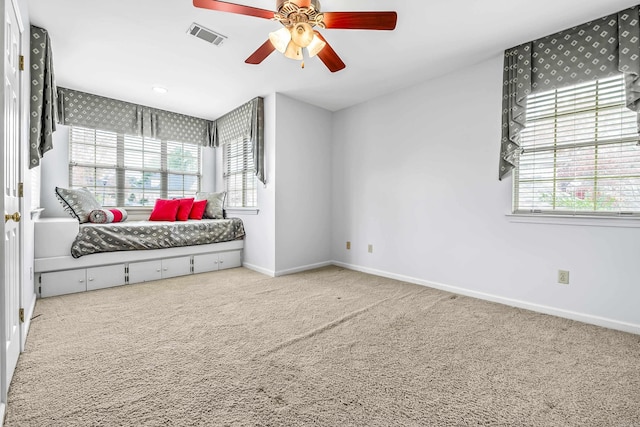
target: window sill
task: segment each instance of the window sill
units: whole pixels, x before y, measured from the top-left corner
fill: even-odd
[[[230,215],[258,215],[260,209],[256,208],[241,208],[235,207],[233,208],[225,208],[225,211],[228,217]]]
[[[45,209],[46,208],[42,208],[38,207],[39,208],[32,209],[30,212],[30,214],[31,220],[35,221],[39,219],[42,213]]]
[[[631,218],[619,217],[608,217],[604,216],[600,217],[587,217],[563,215],[535,214],[506,214],[507,219],[511,222],[518,223],[550,224],[557,225],[584,226],[615,227],[640,228],[640,218],[636,217]]]

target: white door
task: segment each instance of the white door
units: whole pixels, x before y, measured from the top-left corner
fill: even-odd
[[[3,312],[2,321],[2,336],[3,345],[1,351],[2,382],[0,392],[0,404],[6,404],[9,385],[18,359],[20,348],[20,321],[19,317],[21,281],[20,220],[20,201],[18,193],[18,186],[20,179],[20,102],[19,51],[21,43],[21,31],[13,1],[4,2],[4,35],[3,39],[4,51],[4,77],[3,144],[2,156],[3,170],[3,178],[2,187],[3,191],[2,206],[5,216],[2,228],[4,244],[0,246],[2,265],[3,289],[0,295],[2,300],[1,308]]]

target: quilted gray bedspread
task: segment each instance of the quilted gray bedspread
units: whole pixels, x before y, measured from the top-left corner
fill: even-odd
[[[135,221],[119,223],[99,224],[86,223],[80,225],[79,232],[74,241],[71,248],[71,255],[75,258],[90,254],[106,252],[167,248],[215,243],[243,239],[245,234],[242,219],[236,218],[222,219],[190,220],[185,222],[143,221]]]

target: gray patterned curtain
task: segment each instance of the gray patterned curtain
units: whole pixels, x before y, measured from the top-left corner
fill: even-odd
[[[264,99],[261,97],[257,97],[231,111],[215,121],[211,126],[208,133],[210,137],[209,144],[218,147],[226,143],[242,139],[251,141],[252,145],[255,174],[259,181],[266,185],[264,162]]]
[[[627,107],[640,113],[640,27],[638,13],[638,6],[620,12],[505,51],[503,74],[502,136],[501,145],[499,179],[503,178],[517,165],[520,148],[520,134],[526,123],[526,97],[530,94],[624,73],[626,85]]]
[[[61,87],[58,91],[59,117],[61,123],[67,125],[74,125],[126,134],[142,136],[174,141],[196,143],[205,145],[210,141],[209,132],[211,122],[203,119],[138,105]]]
[[[253,158],[255,170],[255,174],[259,181],[266,185],[266,181],[264,165],[264,99],[260,97],[253,99],[251,137],[253,152]]]
[[[47,30],[31,25],[30,52],[31,75],[30,130],[30,154],[29,169],[38,166],[44,153],[53,148],[52,135],[56,129],[57,111],[57,94],[54,73],[51,43]]]

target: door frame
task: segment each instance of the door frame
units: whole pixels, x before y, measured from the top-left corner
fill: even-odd
[[[16,163],[18,182],[24,182],[25,139],[28,135],[28,114],[25,103],[25,73],[29,70],[26,66],[24,70],[18,70],[17,79],[17,107],[18,121],[16,130],[18,141],[18,146]],[[0,300],[0,336],[2,344],[0,360],[0,369],[2,373],[0,380],[0,427],[3,423],[6,410],[8,392],[12,375],[8,375],[9,371],[13,374],[15,367],[8,367],[7,349],[6,345],[7,339],[6,333],[7,329],[6,320],[6,284],[3,276],[3,290]],[[19,197],[18,204],[18,209],[23,219],[17,225],[18,234],[17,273],[18,282],[17,289],[18,294],[16,312],[22,307],[24,292],[24,252],[25,248],[24,233],[25,210],[24,197]],[[2,33],[0,40],[6,44],[6,12],[11,8],[16,20],[18,35],[18,55],[24,55],[25,31],[25,26],[19,0],[0,0],[2,7]],[[19,323],[17,338],[18,351],[22,352],[25,332],[24,323]],[[3,101],[2,112],[2,123],[0,127],[0,132],[4,140],[6,125],[6,114]],[[5,75],[5,55],[3,51],[2,66],[4,81]]]

